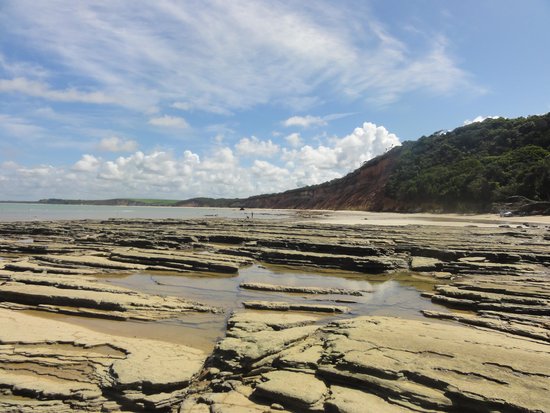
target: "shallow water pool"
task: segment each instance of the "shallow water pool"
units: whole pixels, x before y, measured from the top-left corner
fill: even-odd
[[[328,304],[350,307],[350,312],[345,314],[308,313],[319,317],[320,321],[363,315],[373,315],[396,316],[406,318],[422,318],[421,309],[447,311],[445,307],[434,304],[428,299],[421,296],[422,291],[431,291],[434,284],[433,280],[417,278],[409,272],[375,276],[341,271],[312,270],[306,269],[298,270],[281,266],[253,265],[242,269],[235,275],[200,273],[183,274],[179,273],[141,272],[128,275],[112,275],[99,277],[103,282],[153,294],[177,296],[223,309],[223,313],[215,314],[194,313],[184,314],[179,319],[156,322],[126,322],[66,317],[66,321],[77,323],[99,331],[127,336],[145,337],[180,343],[210,351],[217,339],[223,336],[227,319],[232,312],[243,310],[242,302],[257,300],[297,303]],[[370,291],[361,296],[269,292],[243,289],[239,287],[242,282],[253,282],[289,286],[328,287]],[[277,312],[266,312],[266,316],[277,317]]]

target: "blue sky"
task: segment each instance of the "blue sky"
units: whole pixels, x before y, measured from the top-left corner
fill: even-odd
[[[0,200],[32,200],[48,197],[96,199],[114,197],[148,197],[182,199],[197,196],[232,197],[279,191],[337,178],[401,142],[491,116],[515,117],[550,112],[550,2],[546,0],[479,0],[443,1],[439,0],[301,1],[137,1],[4,0],[0,4]]]

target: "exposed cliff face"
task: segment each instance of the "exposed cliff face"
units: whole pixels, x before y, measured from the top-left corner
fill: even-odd
[[[323,184],[296,189],[277,194],[270,194],[251,197],[240,201],[239,205],[251,208],[281,208],[369,210],[376,211],[393,209],[397,206],[393,200],[385,196],[385,186],[394,169],[400,153],[400,148],[395,148],[387,153],[368,162],[358,169],[341,178]]]

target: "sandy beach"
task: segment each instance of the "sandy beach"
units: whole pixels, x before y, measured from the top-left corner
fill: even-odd
[[[458,226],[498,227],[504,225],[516,226],[525,224],[534,225],[550,225],[550,216],[543,216],[539,215],[529,216],[501,217],[496,214],[463,214],[403,213],[356,211],[309,211],[303,214],[307,216],[304,221],[345,225],[386,225],[390,226],[421,225]]]

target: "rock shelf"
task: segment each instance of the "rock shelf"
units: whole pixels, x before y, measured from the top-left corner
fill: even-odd
[[[260,310],[283,311],[305,311],[329,313],[346,313],[350,311],[350,307],[332,305],[312,304],[306,303],[302,304],[298,304],[283,302],[259,301],[245,301],[242,305],[246,308]]]
[[[207,405],[214,411],[226,411],[228,398],[239,394],[243,411],[263,411],[275,403],[290,411],[306,412],[347,411],[377,412],[460,411],[547,412],[550,384],[550,347],[546,344],[505,334],[456,325],[383,317],[361,317],[333,322],[320,326],[302,324],[313,321],[295,316],[294,323],[282,319],[282,324],[266,324],[264,316],[253,313],[237,313],[229,320],[227,337],[218,344],[210,361],[214,375],[211,384],[186,400],[179,412],[199,411]],[[211,396],[224,388],[227,399],[216,399]]]
[[[12,412],[102,411],[107,412],[424,412],[449,411],[548,412],[550,388],[550,247],[548,243],[550,228],[539,226],[496,228],[471,227],[335,225],[278,221],[212,219],[188,220],[127,220],[0,223],[0,410]],[[104,276],[152,274],[234,276],[251,264],[279,264],[290,270],[304,268],[321,273],[351,272],[363,280],[379,279],[426,280],[425,301],[440,304],[409,319],[360,314],[356,302],[374,295],[363,290],[323,284],[319,286],[273,284],[248,280],[237,289],[244,304],[228,320],[226,333],[210,355],[184,345],[155,340],[109,335],[51,318],[53,313],[93,318],[152,323],[180,319],[187,314],[221,311],[216,307],[178,297],[151,293],[106,283]]]
[[[169,297],[146,294],[119,287],[108,286],[98,283],[96,279],[55,274],[49,274],[48,276],[23,273],[13,273],[0,269],[0,306],[4,308],[22,310],[20,309],[34,310],[121,320],[136,320],[147,321],[164,319],[177,318],[183,313],[194,312],[213,312],[220,311],[214,308],[175,297]]]
[[[290,293],[318,294],[327,295],[342,295],[361,296],[367,292],[372,292],[372,290],[367,291],[361,290],[353,290],[341,288],[328,288],[307,286],[307,287],[296,286],[276,285],[261,283],[254,283],[249,282],[245,283],[241,283],[240,288],[263,291],[283,292]]]
[[[206,357],[201,351],[185,346],[150,340],[115,337],[98,333],[76,326],[31,316],[17,312],[0,309],[0,410],[14,412],[49,411],[53,412],[102,411],[106,412],[156,410],[172,405],[183,399],[185,389],[193,378],[199,373]]]

